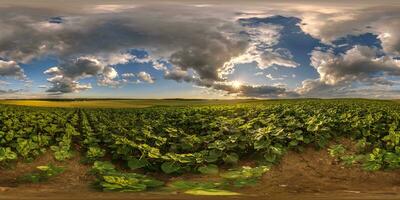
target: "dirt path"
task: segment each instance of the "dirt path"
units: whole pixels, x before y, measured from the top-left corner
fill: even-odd
[[[56,200],[67,199],[94,199],[98,200],[109,199],[115,200],[120,199],[135,199],[133,200],[146,199],[150,200],[159,199],[202,199],[218,200],[223,199],[331,199],[400,199],[400,170],[392,171],[367,172],[362,170],[356,166],[350,168],[346,168],[339,164],[335,163],[333,159],[328,156],[326,150],[317,151],[311,148],[307,148],[304,152],[300,153],[290,152],[285,156],[280,164],[272,168],[263,178],[261,184],[256,186],[238,190],[243,195],[230,197],[206,196],[190,196],[185,194],[158,192],[132,193],[98,192],[90,187],[91,177],[86,174],[88,167],[79,163],[79,158],[61,164],[67,167],[67,171],[63,174],[46,183],[34,184],[16,185],[15,178],[20,174],[32,170],[34,166],[47,164],[52,159],[50,155],[46,155],[32,163],[28,164],[23,163],[19,164],[12,170],[0,170],[0,200],[7,199],[25,199],[29,200],[42,199],[52,199]]]

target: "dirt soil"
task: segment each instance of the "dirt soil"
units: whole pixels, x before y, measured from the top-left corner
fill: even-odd
[[[275,166],[262,178],[262,182],[259,185],[238,190],[234,190],[243,194],[239,196],[192,196],[176,193],[155,192],[135,193],[100,192],[90,187],[90,183],[93,178],[87,174],[89,167],[80,163],[78,157],[67,162],[59,163],[53,160],[50,154],[45,155],[31,163],[17,163],[15,167],[11,170],[4,169],[0,170],[0,200],[9,199],[24,199],[28,200],[45,199],[53,200],[70,199],[94,199],[98,200],[109,199],[115,200],[125,199],[142,200],[175,199],[179,200],[186,199],[212,200],[227,199],[281,199],[285,200],[294,199],[371,199],[400,199],[400,170],[392,171],[366,172],[356,166],[349,168],[344,167],[333,160],[328,154],[326,150],[317,151],[312,148],[307,148],[303,153],[288,152],[279,165]],[[17,184],[16,177],[24,173],[32,171],[36,166],[48,164],[50,162],[67,167],[66,171],[61,175],[50,180],[49,182],[37,184]]]

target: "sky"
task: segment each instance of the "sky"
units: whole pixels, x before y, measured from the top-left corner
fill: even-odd
[[[340,98],[356,97],[367,98],[400,98],[400,1],[386,0],[374,1],[364,0],[306,1],[250,0],[246,1],[226,0],[198,0],[108,1],[96,0],[78,1],[44,0],[30,1],[22,0],[18,1],[0,0],[0,98],[203,98],[207,99],[246,98]]]

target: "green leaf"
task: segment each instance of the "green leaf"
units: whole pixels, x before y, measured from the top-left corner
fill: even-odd
[[[343,147],[344,146],[340,144],[338,145],[332,145],[329,149],[328,147],[328,151],[331,157],[337,158],[344,155],[346,151],[347,150]]]
[[[218,161],[218,160],[221,156],[222,155],[221,151],[220,151],[213,149],[212,151],[211,149],[208,153],[208,154],[205,159],[208,163],[212,163]]]
[[[146,179],[142,179],[141,182],[146,185],[146,186],[150,188],[154,188],[159,187],[164,185],[164,182],[158,180],[152,179],[148,179],[148,178]]]
[[[170,173],[178,172],[181,168],[179,164],[172,162],[164,162],[161,166],[162,171],[167,174],[172,174]]]
[[[19,182],[28,183],[37,183],[49,180],[49,178],[56,176],[64,172],[64,168],[62,167],[56,166],[52,164],[48,164],[50,165],[40,166],[36,166],[37,170],[23,175],[17,178],[17,179]]]
[[[11,160],[15,160],[17,159],[17,155],[16,153],[12,151],[10,147],[5,147],[7,148],[0,148],[0,162],[3,161]]]
[[[105,150],[100,148],[101,147],[89,147],[87,151],[87,158],[92,159],[92,160],[95,159],[104,157],[105,153]]]
[[[115,172],[115,166],[109,162],[95,161],[97,162],[94,162],[93,166],[91,171],[95,173],[96,174],[105,174],[113,172]]]
[[[371,161],[367,161],[369,162],[366,162],[362,165],[363,169],[364,169],[368,171],[376,171],[380,169],[381,169],[382,165],[380,163]]]
[[[149,165],[150,164],[146,159],[142,158],[142,159],[133,158],[129,160],[128,161],[128,167],[132,170],[133,170],[145,167]]]
[[[223,159],[225,163],[230,164],[237,164],[238,160],[239,160],[239,156],[235,153],[231,153],[226,155],[225,156]]]
[[[114,190],[128,192],[135,192],[142,191],[146,190],[147,186],[144,184],[140,183],[139,179],[131,177],[119,176],[103,176],[104,182],[101,183],[101,185],[105,191],[112,191]]]

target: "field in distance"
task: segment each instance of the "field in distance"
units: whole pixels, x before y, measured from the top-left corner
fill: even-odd
[[[26,106],[49,107],[79,108],[140,108],[156,106],[180,106],[203,105],[221,105],[242,103],[259,102],[263,102],[259,100],[249,99],[225,100],[216,100],[194,99],[78,99],[80,100],[70,99],[72,100],[64,99],[51,100],[45,99],[37,99],[35,100],[0,100],[0,104],[13,105]]]

